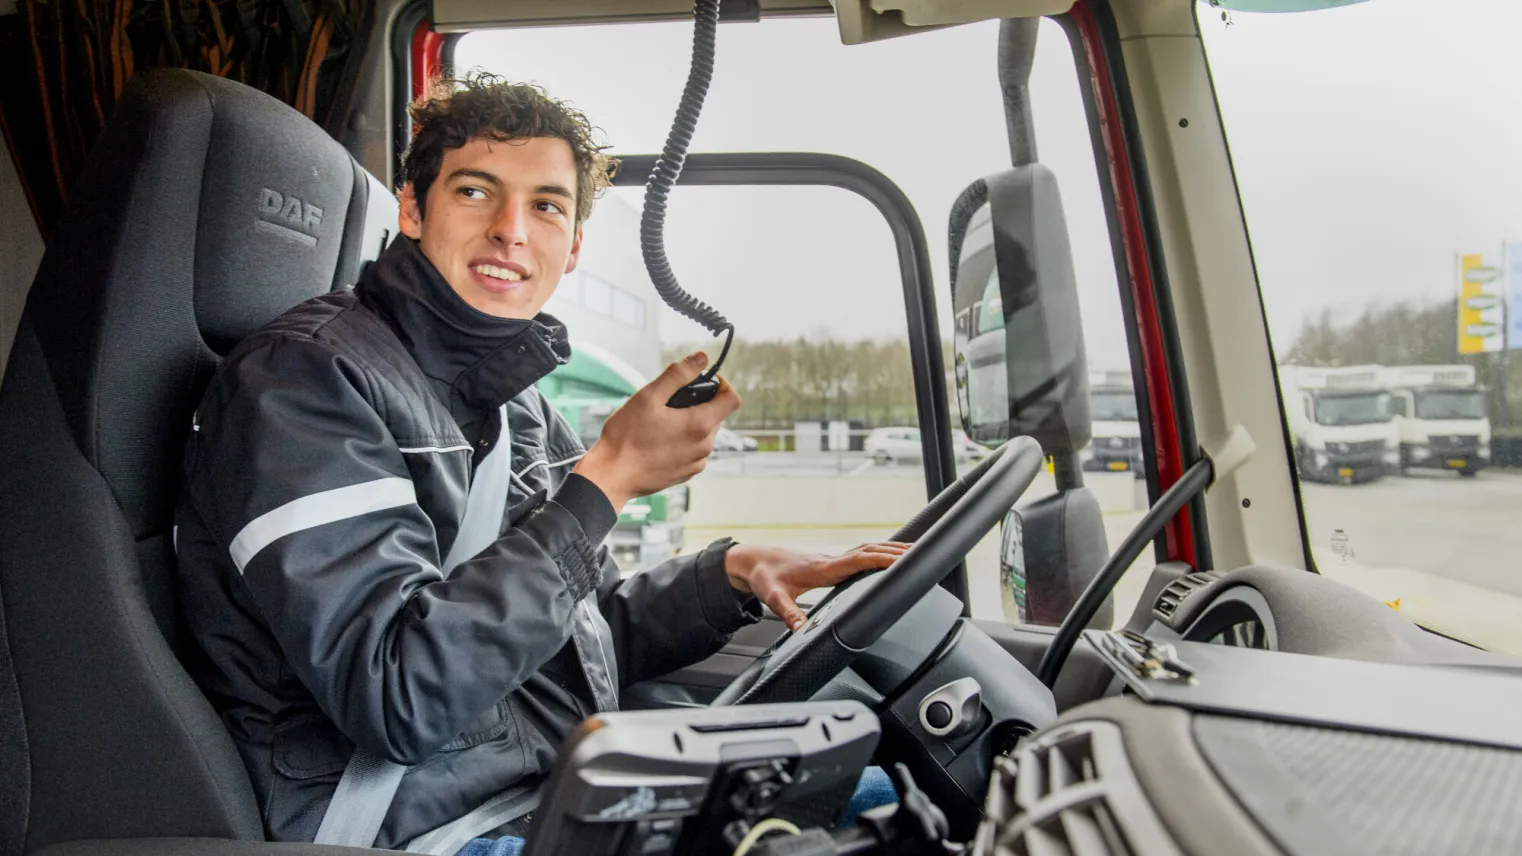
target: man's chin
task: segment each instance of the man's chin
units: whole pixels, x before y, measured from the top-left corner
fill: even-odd
[[[476,307],[484,313],[503,320],[529,320],[536,316],[537,312],[526,306],[519,304],[488,303],[488,304]]]
[[[504,320],[524,320],[533,318],[538,312],[532,310],[533,303],[524,299],[527,295],[516,293],[510,296],[475,288],[466,301],[471,307],[484,314]]]

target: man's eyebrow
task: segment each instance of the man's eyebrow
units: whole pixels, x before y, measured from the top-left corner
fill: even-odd
[[[473,178],[500,187],[503,183],[500,178],[490,172],[469,168],[458,168],[449,175],[446,181],[450,182],[464,178]]]
[[[448,175],[446,183],[459,179],[470,178],[486,182],[500,188],[504,183],[499,177],[492,173],[472,168],[458,168]],[[575,200],[574,191],[561,184],[550,183],[541,185],[535,188],[534,193],[559,196],[569,200]]]

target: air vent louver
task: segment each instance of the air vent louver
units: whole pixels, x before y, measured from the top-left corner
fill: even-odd
[[[1098,780],[1090,737],[1087,731],[1063,732],[1063,738],[1046,744],[1021,755],[1015,794],[1017,807],[1027,810],[1043,800],[1071,786]]]
[[[1183,601],[1196,591],[1216,581],[1221,576],[1214,572],[1201,572],[1184,575],[1169,583],[1158,597],[1153,609],[1154,616],[1160,621],[1171,626],[1175,615]]]
[[[982,824],[972,850],[978,856],[1131,856],[1137,853],[1176,853],[1155,819],[1130,769],[1118,727],[1108,722],[1077,722],[1029,740],[1011,757],[998,757]]]
[[[1075,793],[1072,804],[1058,809],[1041,822],[1031,825],[1019,839],[1009,842],[1009,851],[1016,856],[1117,856],[1129,853],[1111,817],[1102,788],[1088,787],[1089,794]],[[1020,808],[1029,811],[1051,797],[1066,802],[1064,792],[1098,782],[1090,732],[1078,731],[1057,742],[1033,751],[1024,759],[1016,780],[1016,802]]]

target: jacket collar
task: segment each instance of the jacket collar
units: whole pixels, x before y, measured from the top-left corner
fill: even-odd
[[[571,351],[563,324],[544,312],[531,320],[497,318],[471,307],[453,290],[411,237],[398,236],[362,276],[355,292],[386,319],[426,376],[448,390],[446,402],[452,412],[462,422],[499,407],[569,360]]]

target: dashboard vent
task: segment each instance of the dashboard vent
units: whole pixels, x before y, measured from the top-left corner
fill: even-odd
[[[1154,617],[1171,626],[1175,615],[1181,605],[1192,593],[1220,579],[1220,574],[1213,572],[1201,572],[1184,575],[1169,583],[1160,594],[1153,608]]]
[[[1056,742],[1033,751],[1024,759],[1016,779],[1015,800],[1019,808],[1031,810],[1050,798],[1063,804],[1038,823],[1030,825],[1018,840],[1010,842],[1010,851],[1018,856],[1037,856],[1043,854],[1082,856],[1119,856],[1130,853],[1116,824],[1099,781],[1091,731],[1076,731]],[[1070,791],[1074,799],[1066,799]]]
[[[1128,856],[1132,852],[1127,847],[1106,804],[1102,801],[1066,810],[1058,814],[1052,823],[1030,827],[1020,839],[1010,843],[1007,851],[1018,856]]]
[[[1130,856],[1140,853],[1174,854],[1178,852],[1156,819],[1131,770],[1119,727],[1110,722],[1086,721],[1066,725],[1027,741],[1011,756],[996,757],[983,820],[971,852],[977,856]]]
[[[1022,761],[1015,794],[1017,804],[1022,808],[1028,809],[1040,801],[1069,787],[1098,780],[1090,731],[1067,732],[1059,740],[1032,750]]]

